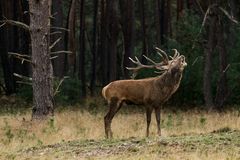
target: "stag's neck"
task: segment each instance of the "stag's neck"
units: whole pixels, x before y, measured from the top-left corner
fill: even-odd
[[[173,73],[168,71],[168,72],[163,73],[162,75],[158,77],[157,82],[157,83],[161,85],[164,84],[164,85],[169,87],[174,86],[179,85],[182,78],[182,72],[180,71]]]

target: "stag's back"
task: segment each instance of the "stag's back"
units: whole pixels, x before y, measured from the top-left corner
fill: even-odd
[[[117,98],[122,101],[123,100],[130,101],[133,103],[138,104],[142,104],[144,100],[151,93],[153,85],[153,80],[154,82],[155,78],[145,78],[147,79],[135,80],[121,80],[115,81],[110,83],[102,89],[102,94],[105,99],[109,101],[114,97]]]

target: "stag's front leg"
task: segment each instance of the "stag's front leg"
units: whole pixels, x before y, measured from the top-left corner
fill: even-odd
[[[146,108],[146,113],[147,123],[146,136],[149,137],[149,128],[151,121],[151,116],[153,109],[153,108],[149,106],[149,107]]]
[[[161,118],[160,114],[161,108],[160,107],[156,107],[155,110],[155,114],[157,123],[158,135],[161,136],[161,132],[160,123]]]
[[[112,120],[114,116],[119,110],[121,108],[122,102],[118,102],[118,100],[116,99],[112,99],[109,104],[109,111],[104,118],[105,128],[105,132],[106,138],[112,138],[112,133],[113,135],[111,128],[111,126]]]

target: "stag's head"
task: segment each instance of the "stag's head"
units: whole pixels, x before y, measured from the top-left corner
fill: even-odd
[[[185,60],[185,56],[180,54],[176,49],[173,49],[174,52],[175,50],[174,56],[168,56],[165,51],[161,50],[161,49],[156,47],[157,53],[161,56],[163,60],[162,61],[158,63],[156,62],[144,55],[144,58],[150,62],[151,63],[153,64],[149,65],[145,65],[141,63],[137,57],[135,57],[136,60],[129,58],[133,63],[137,65],[137,67],[132,67],[134,68],[127,67],[127,69],[133,71],[134,75],[132,76],[135,76],[140,69],[145,68],[154,68],[159,71],[156,71],[156,73],[173,72],[177,72],[175,71],[182,72],[187,65],[186,61]]]
[[[174,70],[174,72],[179,71],[177,72],[182,72],[187,65],[186,60],[185,62],[185,57],[184,55],[180,55],[180,54],[176,49],[172,49],[176,52],[175,53],[173,57],[170,56],[171,59],[170,60],[168,59],[166,60],[166,64],[162,66],[161,67],[162,70],[167,71],[173,72]],[[158,48],[156,48],[157,50],[162,52],[164,56],[168,58],[165,52]]]

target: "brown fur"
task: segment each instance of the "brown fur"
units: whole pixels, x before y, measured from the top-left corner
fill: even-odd
[[[146,135],[149,136],[149,127],[151,120],[151,116],[153,109],[155,109],[157,125],[158,129],[158,134],[161,135],[160,124],[160,108],[162,104],[168,100],[171,96],[178,88],[182,77],[182,73],[186,64],[184,56],[181,56],[175,60],[171,62],[168,67],[169,69],[159,76],[150,78],[135,80],[120,80],[112,82],[103,88],[102,93],[103,97],[108,101],[109,111],[104,118],[105,126],[105,133],[107,138],[112,137],[111,124],[112,120],[114,116],[118,111],[121,107],[123,102],[131,102],[135,104],[142,104],[146,106],[147,128]]]

